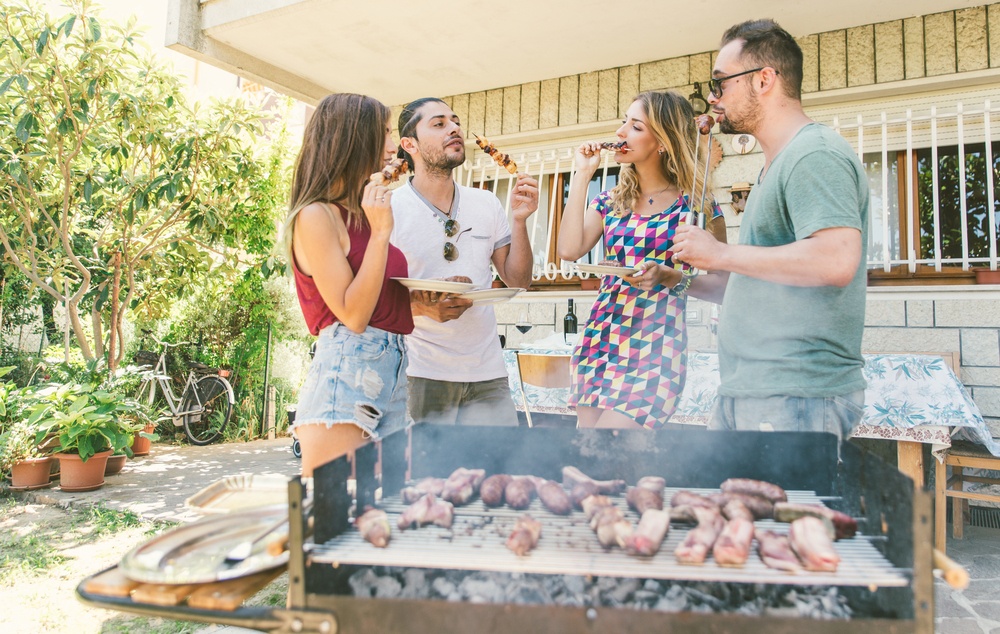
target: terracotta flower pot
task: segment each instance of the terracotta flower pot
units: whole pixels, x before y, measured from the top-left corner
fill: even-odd
[[[108,457],[104,473],[105,476],[110,476],[117,475],[123,468],[127,460],[127,456],[123,454],[119,454]]]
[[[62,490],[73,492],[92,491],[104,485],[104,473],[108,458],[113,453],[110,449],[93,455],[85,462],[81,460],[79,454],[61,453],[55,455],[60,461],[61,468],[60,485]]]
[[[972,269],[975,273],[977,284],[1000,284],[1000,269],[997,270],[993,270],[987,267],[976,267]]]
[[[601,279],[596,277],[585,278],[587,279],[580,278],[580,286],[581,290],[599,290],[601,282]]]
[[[131,447],[134,456],[144,456],[149,454],[151,449],[151,440],[136,434],[133,440]],[[144,427],[143,432],[152,434],[155,430],[155,424],[148,424]]]
[[[30,458],[13,465],[11,471],[12,489],[21,489],[26,490],[36,488],[40,488],[49,484],[50,466],[53,458],[47,456],[42,457]]]

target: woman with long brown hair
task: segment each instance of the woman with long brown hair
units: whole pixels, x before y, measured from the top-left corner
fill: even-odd
[[[373,98],[354,94],[335,94],[322,99],[306,126],[303,143],[294,170],[289,212],[283,225],[283,239],[293,270],[300,306],[311,333],[318,336],[315,356],[300,394],[294,430],[302,446],[302,475],[311,477],[313,468],[353,450],[370,437],[378,438],[403,428],[410,422],[406,413],[406,356],[403,336],[414,329],[408,291],[391,277],[407,277],[407,265],[402,253],[388,242],[393,228],[391,193],[381,179],[369,179],[393,158],[396,148],[391,138],[390,109]]]
[[[587,206],[587,188],[600,163],[601,143],[587,141],[576,151],[573,180],[560,229],[558,246],[560,258],[574,261],[590,251],[603,238],[606,257],[626,271],[642,271],[634,275],[606,275],[573,358],[574,382],[569,403],[577,407],[579,427],[659,428],[674,411],[684,387],[687,339],[684,317],[687,291],[692,284],[703,284],[705,276],[695,277],[672,259],[671,249],[674,230],[690,216],[693,195],[686,188],[702,192],[704,172],[696,168],[703,160],[695,155],[697,132],[692,108],[686,98],[674,92],[644,92],[636,97],[616,134],[623,146],[615,152],[615,160],[622,165],[617,186],[600,194]],[[710,200],[705,202],[711,229],[724,240],[725,225],[721,210]]]

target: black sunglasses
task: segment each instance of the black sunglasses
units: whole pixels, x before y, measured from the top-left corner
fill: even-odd
[[[454,239],[456,243],[461,235],[471,230],[471,227],[459,232],[459,224],[454,220],[450,219],[444,224],[445,232],[447,237],[454,237],[457,232],[458,236]],[[459,252],[456,244],[449,242],[445,242],[443,252],[444,257],[446,261],[451,262],[458,258]]]
[[[722,83],[730,79],[760,71],[769,67],[760,67],[721,77],[713,78],[708,81],[708,86],[711,93],[716,99],[720,99],[723,95],[723,90]],[[775,69],[775,75],[780,73]]]

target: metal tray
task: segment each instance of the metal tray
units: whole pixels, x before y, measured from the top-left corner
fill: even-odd
[[[205,513],[226,513],[258,507],[280,504],[287,504],[288,478],[281,475],[255,475],[246,474],[229,476],[210,485],[185,500],[186,507]]]

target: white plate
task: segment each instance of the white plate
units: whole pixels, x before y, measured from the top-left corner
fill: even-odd
[[[490,304],[503,302],[508,300],[527,289],[514,287],[516,288],[493,288],[471,291],[458,296],[463,299],[472,300],[474,304]]]
[[[589,264],[575,263],[576,268],[582,272],[598,275],[609,275],[621,277],[630,276],[635,272],[634,268],[611,266],[607,265]]]
[[[393,277],[393,279],[399,282],[408,289],[415,290],[449,293],[463,293],[473,290],[476,286],[472,283],[468,283],[431,279],[424,279]]]

